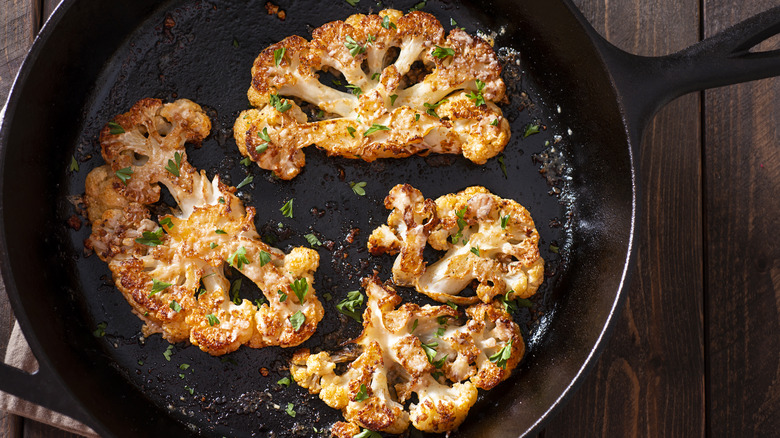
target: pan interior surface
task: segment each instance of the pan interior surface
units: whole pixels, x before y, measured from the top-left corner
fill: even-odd
[[[517,315],[528,345],[527,357],[507,382],[483,395],[455,436],[507,437],[532,431],[566,392],[591,358],[620,295],[628,258],[633,221],[633,184],[629,142],[607,74],[588,38],[565,3],[534,0],[519,2],[428,2],[423,10],[435,14],[447,30],[456,26],[494,38],[504,61],[509,100],[502,108],[514,132],[500,162],[497,158],[479,167],[461,157],[433,156],[370,163],[329,157],[308,147],[305,171],[291,181],[276,180],[261,168],[243,166],[230,129],[239,112],[249,107],[246,97],[252,62],[262,49],[293,33],[310,39],[310,29],[355,13],[378,12],[340,2],[332,5],[290,3],[284,20],[266,13],[264,1],[158,2],[144,0],[107,8],[94,2],[72,2],[55,17],[57,26],[45,30],[9,106],[8,131],[3,160],[2,198],[7,284],[21,322],[37,354],[59,374],[67,388],[93,417],[99,432],[120,436],[195,433],[216,436],[329,436],[328,427],[342,415],[295,385],[284,387],[276,382],[289,375],[286,362],[297,348],[242,349],[222,357],[212,357],[192,345],[170,345],[158,335],[141,338],[141,323],[114,286],[107,266],[96,257],[83,254],[83,242],[89,235],[89,226],[73,227],[73,197],[82,194],[87,173],[103,163],[97,138],[102,125],[143,97],[188,98],[202,105],[212,119],[212,133],[200,148],[188,147],[190,163],[234,186],[251,174],[255,180],[238,192],[245,204],[257,207],[257,231],[274,237],[282,250],[308,244],[303,236],[311,232],[333,249],[318,248],[321,259],[314,285],[327,313],[316,334],[301,346],[329,350],[360,333],[360,325],[337,312],[335,306],[350,291],[360,289],[360,279],[376,270],[382,279],[390,278],[391,257],[371,257],[364,248],[368,235],[388,217],[382,201],[394,184],[410,183],[430,199],[480,184],[499,196],[516,200],[530,210],[542,238],[541,247],[548,277],[534,300],[534,307]],[[279,208],[294,197],[294,218],[283,217]],[[348,182],[366,181],[364,197],[353,193]],[[542,123],[543,132],[523,138],[527,125]],[[401,289],[404,300],[426,303],[416,292]],[[72,156],[80,162],[78,172],[67,170]],[[243,298],[260,298],[259,291],[242,290]],[[406,10],[416,2],[398,2],[390,6]],[[295,418],[285,409],[292,402]]]

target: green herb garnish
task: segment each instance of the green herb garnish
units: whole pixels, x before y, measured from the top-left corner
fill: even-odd
[[[294,404],[292,403],[288,403],[285,411],[288,415],[294,418],[296,416],[296,412],[294,409]]]
[[[383,18],[381,25],[384,28],[389,30],[391,27],[397,29],[397,27],[395,23],[391,22],[389,16],[385,15]]]
[[[482,92],[486,84],[482,81],[476,78],[477,93],[471,92],[466,95],[470,99],[474,102],[475,106],[480,106],[486,103]]]
[[[360,196],[365,196],[365,189],[364,189],[367,183],[363,181],[359,182],[349,182],[349,184],[354,193]]]
[[[178,313],[179,312],[183,309],[182,308],[180,304],[174,300],[169,304],[169,307],[173,310]]]
[[[242,282],[242,279],[236,279],[231,285],[230,294],[232,302],[236,305],[240,305],[242,301],[239,295],[240,290]]]
[[[499,367],[503,369],[507,368],[506,367],[507,361],[511,356],[512,350],[512,342],[511,340],[495,354],[489,357],[489,360],[494,363]]]
[[[524,133],[524,138],[526,138],[531,135],[539,133],[541,125],[539,124],[529,124],[526,128],[525,132]]]
[[[253,176],[251,175],[249,175],[236,186],[236,189],[239,189],[249,184],[253,181]]]
[[[275,66],[279,66],[279,65],[283,58],[286,50],[287,49],[283,47],[274,50],[274,62]]]
[[[362,322],[362,318],[361,313],[358,313],[358,308],[363,305],[364,297],[359,290],[347,292],[347,297],[336,306],[338,311],[352,318],[358,322]]]
[[[163,355],[167,361],[170,361],[171,360],[171,356],[173,353],[174,346],[169,344],[166,350],[163,354]]]
[[[348,49],[350,54],[354,57],[366,51],[365,47],[361,45],[355,40],[350,36],[346,36],[346,41],[344,45]]]
[[[364,138],[365,137],[374,133],[378,131],[387,131],[391,129],[386,126],[378,124],[372,124],[372,126],[366,130],[363,134]]]
[[[163,282],[156,279],[153,279],[153,283],[152,288],[148,296],[150,297],[160,292],[161,292],[171,286],[173,284],[169,283]]]
[[[304,237],[309,243],[311,247],[315,247],[320,246],[322,245],[321,241],[313,234],[312,233],[304,235]]]
[[[293,204],[294,198],[292,198],[286,202],[280,209],[280,210],[284,217],[293,218]]]
[[[366,400],[368,396],[367,388],[365,384],[361,384],[358,392],[355,396],[353,400],[353,401],[358,402]]]
[[[72,172],[78,172],[79,170],[79,165],[76,159],[75,160],[75,156],[72,156],[71,162],[69,167],[69,171]]]
[[[207,315],[206,316],[207,320],[210,326],[214,326],[215,325],[220,324],[220,322],[218,318],[214,315],[213,314],[209,314]]]
[[[171,159],[169,159],[165,169],[173,175],[179,178],[180,174],[180,168],[181,164],[182,156],[179,152],[175,152],[174,157],[175,161]]]
[[[121,134],[126,132],[123,127],[119,124],[113,121],[107,122],[110,129],[109,132],[112,136],[113,135]]]
[[[250,262],[246,256],[246,250],[242,245],[239,249],[229,256],[228,261],[229,265],[235,267],[240,270],[244,264],[249,264]]]
[[[288,318],[294,330],[297,331],[299,330],[305,321],[305,316],[300,310]]]
[[[362,94],[362,90],[359,86],[350,84],[348,84],[347,86],[346,84],[346,88],[350,89],[353,95],[358,96],[359,96]]]
[[[289,377],[283,377],[283,378],[277,381],[276,383],[282,386],[289,387],[291,381]]]
[[[144,231],[141,238],[136,238],[135,241],[137,243],[152,247],[163,244],[161,239],[163,232],[163,228],[158,228],[152,232]]]
[[[267,252],[263,250],[261,250],[259,254],[259,258],[260,264],[261,267],[270,262],[271,258],[270,253]]]
[[[125,167],[127,168],[123,168],[116,171],[115,174],[126,186],[128,181],[131,177],[133,173],[133,169],[130,167]]]
[[[347,130],[349,134],[352,138],[355,138],[354,134],[356,130],[354,127],[348,125]]]
[[[433,50],[432,49],[431,55],[437,58],[443,59],[449,56],[454,56],[455,52],[454,49],[441,47],[437,45]]]
[[[277,94],[271,94],[269,97],[269,102],[278,112],[282,113],[286,111],[293,106],[286,100],[283,101]]]
[[[104,337],[106,333],[105,332],[105,328],[107,327],[107,323],[106,322],[102,322],[98,324],[97,323],[97,328],[93,332],[93,336],[96,337]]]

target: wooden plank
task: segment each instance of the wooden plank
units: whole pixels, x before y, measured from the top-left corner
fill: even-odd
[[[22,418],[5,412],[0,411],[0,436],[7,438],[22,438]]]
[[[615,331],[597,365],[570,402],[546,428],[544,436],[703,436],[705,423],[703,323],[702,247],[699,94],[691,94],[672,102],[653,118],[643,139],[640,157],[641,206],[643,215],[638,220],[638,258],[627,301],[617,322]],[[664,55],[681,49],[698,41],[699,13],[697,2],[671,0],[610,2],[599,0],[574,0],[597,30],[622,49],[641,55]]]
[[[706,230],[708,267],[706,274],[708,343],[709,353],[708,406],[708,429],[713,437],[752,436],[777,436],[780,426],[780,247],[775,236],[779,225],[780,200],[780,80],[776,78],[705,92],[706,128],[705,168]],[[766,9],[780,5],[780,1],[758,0],[741,3],[739,8],[730,8],[726,3],[704,1],[704,35],[710,35]],[[776,39],[757,48],[763,50],[780,49],[780,40]]]
[[[4,0],[3,7],[0,7],[0,105],[4,104],[9,90],[27,51],[37,32],[40,21],[41,7],[39,1],[23,0]]]
[[[23,419],[24,425],[23,438],[84,438],[81,436],[29,419]]]

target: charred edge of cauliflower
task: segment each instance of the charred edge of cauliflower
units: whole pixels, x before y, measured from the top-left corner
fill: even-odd
[[[234,123],[234,136],[241,153],[284,180],[294,178],[305,164],[302,148],[314,144],[333,155],[371,162],[379,158],[402,157],[433,152],[460,154],[480,165],[502,151],[510,136],[509,124],[495,103],[504,98],[505,86],[500,77],[501,67],[490,44],[457,28],[445,36],[443,27],[433,15],[418,11],[405,15],[400,11],[388,9],[373,15],[354,14],[345,21],[330,22],[314,30],[312,40],[291,36],[263,50],[254,62],[248,97],[255,109],[244,111]],[[340,75],[352,93],[337,90],[320,82],[318,71]],[[306,102],[318,107],[324,120],[310,122],[296,102]],[[430,73],[417,68],[421,63]]]
[[[333,432],[337,434],[355,432],[357,426],[376,431],[400,434],[412,423],[419,430],[438,433],[454,430],[463,422],[469,410],[477,400],[478,388],[491,389],[507,378],[520,361],[525,349],[520,329],[500,304],[479,303],[467,309],[465,324],[462,320],[460,312],[448,306],[423,306],[407,303],[397,308],[401,300],[392,287],[382,284],[375,278],[366,278],[363,283],[368,299],[363,318],[364,331],[354,342],[362,348],[362,352],[341,375],[335,371],[340,358],[325,352],[312,354],[306,349],[296,352],[291,362],[291,372],[296,382],[321,398],[329,406],[341,410],[346,420],[353,425],[338,423]]]
[[[216,176],[212,182],[188,163],[184,146],[186,142],[199,142],[208,135],[211,123],[199,105],[185,99],[166,104],[156,99],[143,99],[103,128],[100,138],[103,158],[109,163],[95,169],[87,176],[85,200],[93,230],[87,243],[110,268],[116,285],[144,323],[144,334],[160,333],[170,342],[188,340],[214,356],[237,350],[243,343],[256,348],[270,345],[295,346],[309,338],[322,318],[323,309],[313,290],[313,274],[320,260],[314,250],[298,247],[287,254],[262,242],[254,226],[255,209],[244,205],[234,194],[235,188],[222,184]],[[233,266],[265,292],[268,302],[258,306],[245,299],[230,296],[231,284],[225,276],[225,264]],[[159,201],[161,185],[165,185],[176,201],[178,209],[153,221],[150,217],[149,204]]]
[[[427,206],[431,200],[423,198],[419,191],[407,185],[393,187],[384,204],[391,210],[387,223],[374,230],[369,239],[368,248],[372,254],[399,254],[393,267],[393,277],[396,284],[415,287],[418,291],[440,302],[452,301],[457,304],[466,305],[481,301],[489,303],[499,294],[509,299],[526,298],[534,294],[543,281],[544,263],[538,248],[539,236],[529,212],[516,201],[499,198],[483,187],[473,186],[458,193],[445,195],[435,201],[436,208],[432,211]],[[425,265],[422,254],[426,242],[435,249],[446,252],[438,261],[429,266]],[[436,225],[426,230],[417,222],[401,220],[413,212],[425,211],[427,223]],[[476,280],[476,296],[465,297],[458,294]]]

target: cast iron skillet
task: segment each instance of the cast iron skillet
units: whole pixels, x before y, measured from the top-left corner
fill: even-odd
[[[229,131],[236,114],[248,106],[245,96],[252,59],[267,44],[358,11],[341,1],[333,4],[290,2],[284,23],[264,12],[264,1],[219,1],[182,4],[172,1],[138,0],[131,2],[65,1],[44,27],[24,63],[9,99],[0,137],[2,141],[0,192],[3,275],[13,309],[41,365],[33,376],[0,366],[1,389],[80,419],[105,436],[171,435],[300,436],[321,435],[341,415],[294,385],[287,389],[278,384],[291,350],[245,348],[219,359],[184,344],[171,347],[157,335],[140,342],[140,323],[111,283],[106,267],[95,257],[84,257],[81,247],[89,227],[74,230],[64,224],[76,211],[68,197],[81,194],[86,173],[102,163],[96,138],[101,125],[143,97],[190,98],[207,108],[215,125],[212,134],[200,149],[189,148],[191,163],[236,184],[250,173],[256,180],[240,192],[246,203],[258,207],[258,227],[284,249],[306,243],[302,236],[313,232],[334,247],[320,250],[321,266],[314,279],[320,297],[331,294],[319,332],[304,346],[329,349],[360,331],[357,324],[338,315],[333,305],[375,268],[386,279],[391,258],[370,258],[363,249],[368,232],[387,218],[381,200],[395,183],[409,182],[431,198],[479,183],[530,208],[539,229],[549,277],[530,308],[516,316],[526,331],[528,355],[510,380],[483,396],[455,436],[504,437],[532,434],[572,392],[596,359],[622,301],[633,258],[638,192],[636,173],[637,142],[648,118],[664,103],[689,91],[780,74],[780,53],[749,53],[749,48],[780,31],[780,8],[775,8],[677,54],[659,58],[639,57],[620,51],[599,37],[568,0],[538,0],[450,3],[429,2],[425,8],[449,27],[450,18],[469,31],[496,32],[496,46],[520,50],[522,67],[513,66],[511,54],[506,54],[510,102],[504,108],[515,135],[504,153],[505,177],[497,158],[480,167],[454,157],[422,157],[366,163],[326,158],[323,153],[307,149],[307,167],[291,182],[275,181],[258,168],[243,168]],[[282,218],[278,207],[294,196],[295,218]],[[543,133],[522,139],[525,126],[540,121],[546,128]],[[349,188],[348,181],[367,181],[365,198],[355,195]],[[77,173],[67,169],[73,155],[81,162]],[[355,229],[361,230],[351,245],[344,237]],[[254,298],[259,292],[244,288],[241,297]],[[288,402],[294,404],[295,419],[284,412]],[[399,1],[391,6],[406,10],[413,3]],[[422,301],[417,295],[403,290],[403,298]]]

